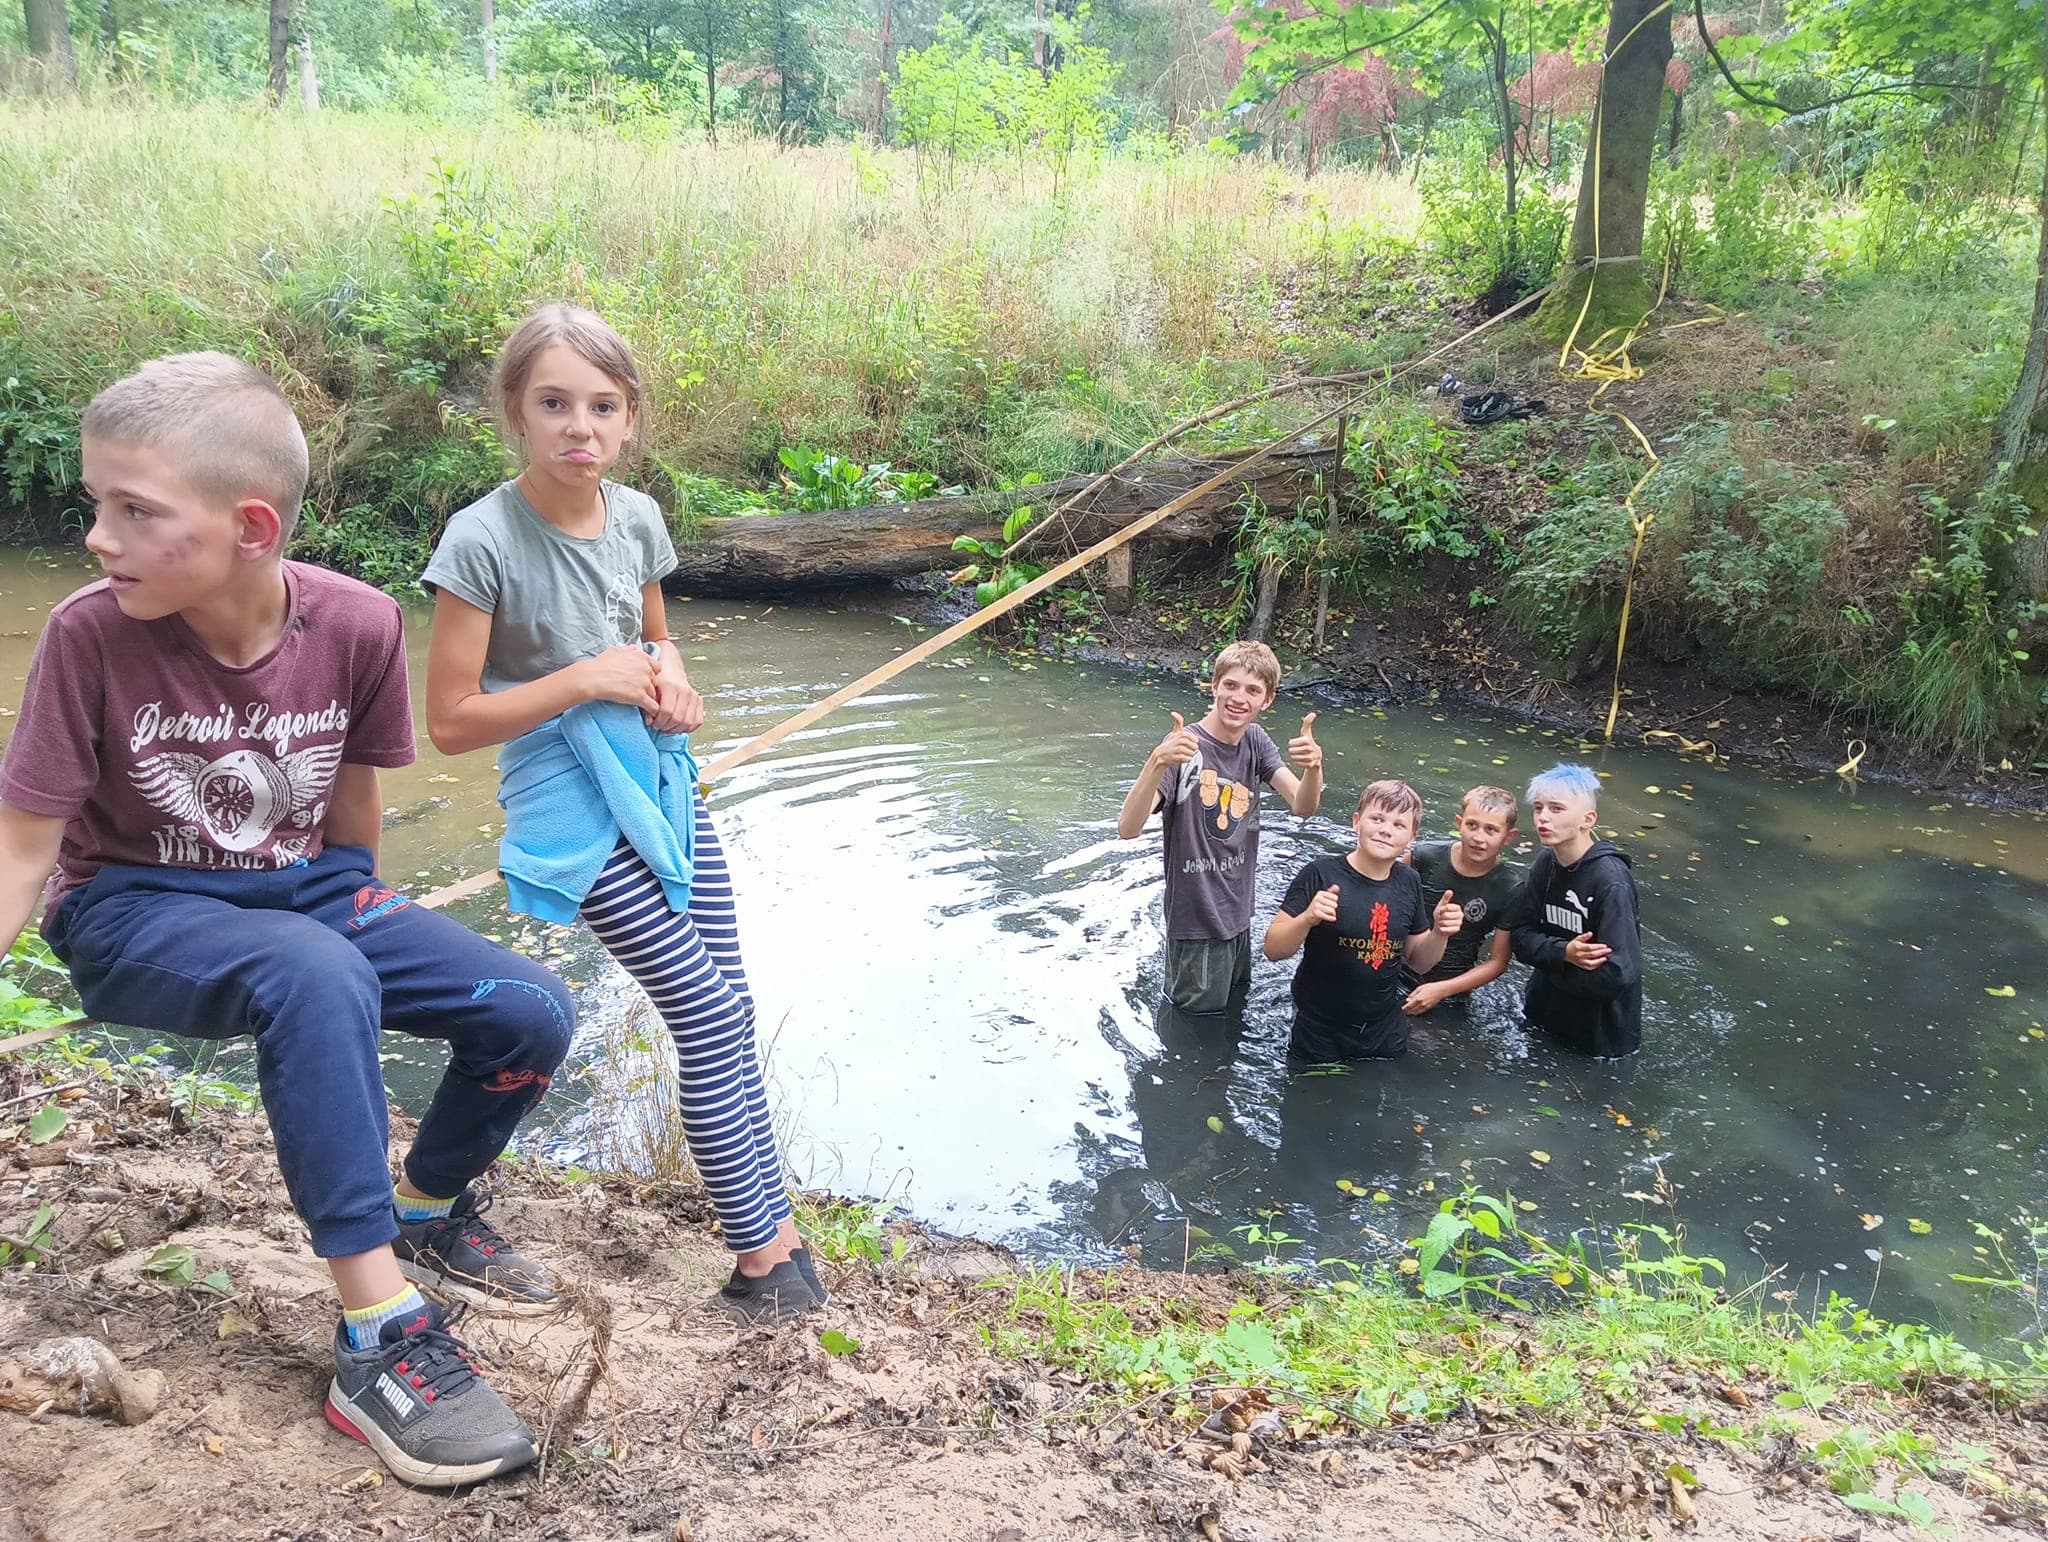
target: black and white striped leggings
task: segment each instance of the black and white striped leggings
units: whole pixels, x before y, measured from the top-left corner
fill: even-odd
[[[585,899],[580,913],[604,947],[645,990],[676,1043],[681,1117],[691,1156],[714,1204],[727,1248],[739,1253],[765,1246],[791,1214],[757,1054],[754,1005],[743,974],[731,878],[716,833],[701,799],[694,799],[695,875],[688,913],[672,912],[657,879],[634,849],[622,839]]]

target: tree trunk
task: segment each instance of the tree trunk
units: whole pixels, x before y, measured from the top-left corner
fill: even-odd
[[[1583,325],[1587,336],[1634,320],[1648,305],[1653,292],[1641,261],[1606,267],[1617,259],[1641,258],[1650,171],[1661,113],[1665,71],[1673,52],[1669,7],[1660,0],[1613,0],[1606,44],[1606,59],[1581,174],[1579,197],[1568,252],[1569,270],[1541,310],[1539,321],[1561,335],[1578,319],[1590,283],[1595,295]]]
[[[2013,583],[2022,599],[2048,599],[2048,219],[2044,219],[2039,247],[2031,324],[2018,384],[1998,419],[1999,460],[2008,470],[2009,486],[2033,512],[2029,523],[2037,533],[2016,539],[2010,551]],[[2048,165],[2044,165],[2041,210],[2048,217]]]
[[[1043,79],[1049,76],[1047,53],[1047,37],[1044,24],[1044,0],[1034,0],[1034,28],[1033,63]]]
[[[498,71],[497,49],[495,35],[495,0],[480,0],[480,27],[482,50],[483,72],[487,82],[495,82]]]
[[[2008,197],[2016,200],[2023,175],[2034,124],[2048,95],[2048,80],[2044,80],[2043,90],[2036,93],[2034,101],[2021,125],[2021,133]]]
[[[1349,429],[1349,417],[1339,416],[1335,429],[1332,462],[1325,480],[1326,521],[1324,538],[1326,546],[1336,540],[1341,514],[1341,486]],[[1333,577],[1326,560],[1318,577],[1312,651],[1318,653],[1323,650]]]
[[[319,84],[311,40],[303,37],[299,45],[298,69],[301,106],[303,112],[308,115],[316,114],[319,107]]]
[[[707,137],[712,144],[716,145],[716,53],[708,41],[703,49],[704,63],[704,73],[707,91]]]
[[[1262,562],[1258,571],[1254,612],[1244,634],[1248,641],[1263,642],[1268,635],[1276,607],[1282,572],[1277,562],[1269,558]]]
[[[1505,186],[1506,241],[1504,259],[1506,270],[1500,277],[1515,275],[1519,262],[1517,162],[1520,118],[1510,96],[1505,34],[1489,24],[1481,22],[1491,47],[1491,65],[1496,105],[1500,124]]]
[[[886,143],[886,115],[888,76],[892,52],[892,0],[879,0],[878,61],[872,115],[871,131],[876,144]]]
[[[1678,91],[1673,93],[1666,140],[1667,157],[1675,156],[1680,143],[1684,105],[1684,92]]]
[[[70,33],[66,0],[23,0],[29,53],[41,68],[44,88],[68,92],[76,90],[77,76],[76,61]]]
[[[959,567],[963,560],[953,545],[959,535],[999,542],[1003,522],[1016,506],[1018,493],[1001,492],[939,498],[851,510],[707,519],[695,539],[681,545],[670,587],[681,593],[740,595],[791,593],[879,584]],[[1240,482],[1221,487],[1140,537],[1142,541],[1196,546],[1226,540],[1243,519],[1238,504],[1246,486],[1270,507],[1291,507],[1328,468],[1329,450],[1303,449],[1281,452]],[[1216,474],[1240,456],[1163,461],[1110,484],[1085,516],[1070,521],[1033,555],[1048,563],[1070,543],[1077,549],[1095,542]],[[1051,507],[1087,486],[1094,478],[1078,474],[1031,490],[1033,499]]]
[[[289,41],[292,0],[269,0],[269,19],[268,96],[271,107],[281,107],[287,84],[289,69]]]
[[[1972,138],[1977,144],[1990,144],[1996,140],[2004,104],[2005,84],[1996,71],[1997,44],[1988,42],[1982,48],[1971,108]]]

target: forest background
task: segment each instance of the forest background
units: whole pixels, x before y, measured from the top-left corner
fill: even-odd
[[[300,552],[397,588],[411,584],[444,518],[502,474],[483,383],[495,343],[533,300],[562,294],[595,304],[623,328],[647,368],[651,405],[634,468],[688,537],[703,517],[907,500],[954,487],[1015,488],[1022,530],[1036,481],[1111,465],[1174,422],[1295,376],[1371,375],[1556,282],[1546,304],[1455,361],[1462,387],[1555,395],[1559,341],[1600,354],[1664,297],[1628,357],[1646,373],[1586,411],[1581,390],[1540,417],[1469,431],[1407,380],[1365,412],[1345,447],[1349,504],[1245,505],[1206,599],[1140,583],[1152,612],[1196,641],[1244,624],[1283,576],[1359,610],[1421,593],[1501,625],[1561,675],[1597,667],[1632,595],[1631,649],[1731,685],[1810,697],[1863,731],[1976,764],[2040,768],[2047,717],[2038,649],[2048,611],[2048,401],[2042,0],[1761,0],[1729,10],[1697,0],[1301,0],[1221,10],[1190,0],[269,0],[26,0],[0,15],[0,480],[18,539],[76,530],[77,410],[103,382],[157,351],[215,345],[253,356],[283,379],[313,436],[316,474]],[[1255,443],[1307,415],[1283,398],[1224,414],[1187,442],[1197,450]],[[1034,571],[989,551],[970,578],[988,598]],[[1059,618],[1085,633],[1087,597],[1068,597]]]

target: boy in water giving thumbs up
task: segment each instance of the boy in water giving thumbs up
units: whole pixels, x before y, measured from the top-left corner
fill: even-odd
[[[1276,698],[1280,675],[1278,659],[1264,643],[1238,642],[1221,651],[1212,670],[1212,709],[1192,728],[1175,712],[1172,731],[1152,750],[1123,803],[1117,826],[1120,839],[1135,839],[1154,810],[1162,811],[1166,873],[1165,914],[1166,994],[1173,1004],[1188,1013],[1214,1014],[1239,1004],[1250,977],[1249,927],[1254,901],[1259,821],[1258,787],[1269,782],[1297,816],[1313,815],[1320,805],[1323,751],[1311,733],[1315,714],[1304,716],[1301,732],[1287,747],[1296,770],[1285,767],[1278,747],[1256,719]]]
[[[1441,958],[1447,941],[1463,926],[1463,905],[1448,889],[1431,912],[1425,905],[1419,876],[1399,860],[1412,842],[1422,807],[1418,795],[1403,781],[1374,782],[1362,793],[1352,822],[1357,845],[1349,854],[1316,858],[1298,873],[1266,931],[1263,951],[1275,962],[1306,948],[1292,985],[1297,1014],[1289,1046],[1289,1058],[1310,1062],[1399,1057],[1406,1050],[1410,1022],[1401,1007],[1401,966],[1426,975]]]

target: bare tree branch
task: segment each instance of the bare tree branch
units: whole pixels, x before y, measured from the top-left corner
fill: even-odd
[[[1910,94],[1931,90],[1976,92],[1978,85],[1949,82],[1925,81],[1877,86],[1848,92],[1796,106],[1757,93],[1736,79],[1708,31],[1702,0],[1693,0],[1693,11],[1700,39],[1707,54],[1729,87],[1742,99],[1758,106],[1792,115],[1816,111],[1866,97],[1893,94]]]

